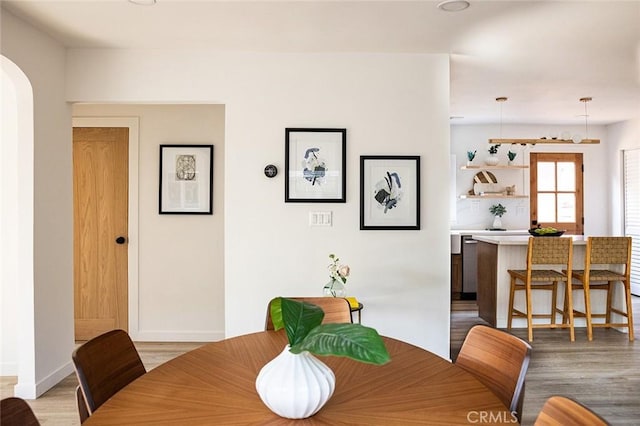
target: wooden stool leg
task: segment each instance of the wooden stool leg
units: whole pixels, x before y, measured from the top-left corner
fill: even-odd
[[[531,342],[533,341],[532,312],[531,289],[531,283],[527,281],[525,287],[527,314],[528,340]]]
[[[614,285],[616,283],[614,282],[609,281],[607,289],[606,306],[605,322],[607,323],[611,323],[611,311],[612,305]]]
[[[623,283],[625,290],[626,307],[627,315],[628,331],[629,337],[629,341],[633,341],[634,339],[633,311],[632,304],[631,294],[630,289],[630,284],[628,281]]]
[[[591,312],[590,291],[588,282],[583,283],[583,284],[584,297],[585,311],[586,322],[587,328],[587,333],[588,341],[593,341],[593,332]]]
[[[509,305],[507,328],[510,331],[512,327],[512,323],[514,306],[515,284],[516,284],[515,279],[515,277],[511,276],[510,284]]]
[[[572,294],[570,278],[565,282],[565,297],[567,301],[567,306],[569,321],[570,337],[570,341],[574,343],[575,339],[574,322],[573,311]]]
[[[550,323],[554,326],[556,322],[557,302],[557,281],[553,281],[552,283],[551,306],[551,312]],[[563,323],[564,321],[564,314],[563,316]]]

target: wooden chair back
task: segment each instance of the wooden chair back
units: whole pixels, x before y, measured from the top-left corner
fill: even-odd
[[[571,237],[530,237],[528,248],[528,263],[531,265],[541,264],[550,265],[556,264],[571,267],[572,241]]]
[[[76,388],[76,403],[78,411],[81,425],[83,424],[90,415],[83,395],[81,387],[78,385]]]
[[[72,358],[80,386],[89,414],[91,414],[107,400],[132,381],[146,373],[146,370],[132,341],[127,333],[122,330],[112,330],[88,341],[76,349],[72,354]]]
[[[347,299],[338,297],[292,297],[289,299],[310,303],[320,307],[324,312],[323,324],[326,323],[351,323],[352,321],[350,305]],[[274,330],[274,327],[271,318],[270,310],[271,300],[267,307],[265,330]]]
[[[40,424],[30,406],[23,399],[15,397],[8,397],[0,401],[0,425],[5,426],[39,426]]]
[[[523,340],[506,332],[485,325],[476,325],[470,329],[464,341],[459,354],[454,365],[462,368],[472,374],[495,394],[512,412],[516,412],[519,420],[522,414],[522,404],[524,396],[524,384],[530,358],[531,346]]]
[[[536,426],[569,426],[573,425],[580,426],[607,426],[609,423],[587,407],[569,398],[560,396],[551,396],[544,404],[534,424]]]
[[[629,274],[631,259],[631,250],[632,248],[631,237],[588,237],[587,244],[587,255],[585,261],[585,269],[589,269],[589,266],[593,265],[612,264],[625,265],[625,273]]]

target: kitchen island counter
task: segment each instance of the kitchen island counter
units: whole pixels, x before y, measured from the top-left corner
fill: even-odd
[[[492,325],[499,328],[506,328],[507,324],[510,282],[509,269],[526,269],[526,259],[529,236],[511,236],[477,235],[473,238],[478,241],[477,247],[478,269],[478,281],[477,300],[479,312],[479,316]],[[587,237],[581,236],[567,236],[573,238],[573,254],[572,269],[584,269],[586,241]],[[550,292],[539,292],[533,292],[532,299],[534,312],[543,313],[548,313],[551,302]],[[592,312],[604,312],[606,301],[606,291],[593,291],[591,295]],[[584,313],[584,296],[582,292],[574,291],[573,296],[573,306]],[[516,308],[525,311],[524,292],[516,292],[515,303]],[[513,318],[513,328],[526,328],[526,318]],[[618,291],[614,295],[615,306],[623,307],[622,292]],[[560,287],[558,293],[558,306],[562,305],[564,298],[564,288]],[[575,322],[576,327],[585,327],[585,322],[583,318],[578,318]],[[544,319],[534,319],[534,322],[544,322]],[[558,238],[556,237],[535,237],[539,238]],[[562,266],[552,267],[559,270]]]
[[[515,246],[521,245],[527,247],[530,235],[525,231],[526,235],[497,235],[493,234],[489,235],[478,234],[474,236],[474,240],[483,241],[491,244],[500,245],[508,245]],[[581,246],[586,245],[586,237],[579,235],[568,235],[565,237],[570,237],[573,239],[574,251],[576,245]],[[536,237],[539,238],[555,238],[553,237]],[[524,266],[526,267],[526,262]]]

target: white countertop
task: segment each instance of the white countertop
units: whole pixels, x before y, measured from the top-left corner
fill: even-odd
[[[495,234],[491,235],[480,235],[474,236],[475,241],[476,240],[498,245],[527,245],[530,235],[510,235],[496,236]],[[573,240],[573,245],[586,245],[586,237],[579,235],[572,235],[570,236]],[[555,237],[534,237],[537,238],[557,238]]]
[[[502,237],[510,235],[526,236],[529,235],[527,230],[508,230],[502,231],[488,230],[472,229],[468,230],[464,229],[450,229],[451,245],[451,254],[461,254],[461,235],[471,235],[475,239],[480,236],[498,236]]]
[[[516,235],[529,235],[527,229],[519,230],[507,230],[501,231],[489,230],[471,229],[473,230],[457,229],[451,229],[450,231],[451,235],[493,235],[497,236]]]

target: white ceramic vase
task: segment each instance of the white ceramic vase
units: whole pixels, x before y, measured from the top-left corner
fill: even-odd
[[[502,229],[502,224],[501,219],[499,216],[495,216],[494,219],[492,226],[493,229]]]
[[[498,156],[494,154],[490,154],[489,156],[485,158],[485,162],[487,165],[494,166],[498,165],[499,161],[499,160]]]
[[[325,364],[308,352],[294,354],[289,351],[289,344],[279,355],[264,366],[259,373],[256,380],[256,389],[264,404],[272,411],[282,417],[293,419],[300,419],[309,417],[318,412],[331,397],[335,388],[335,376],[332,370]]]

